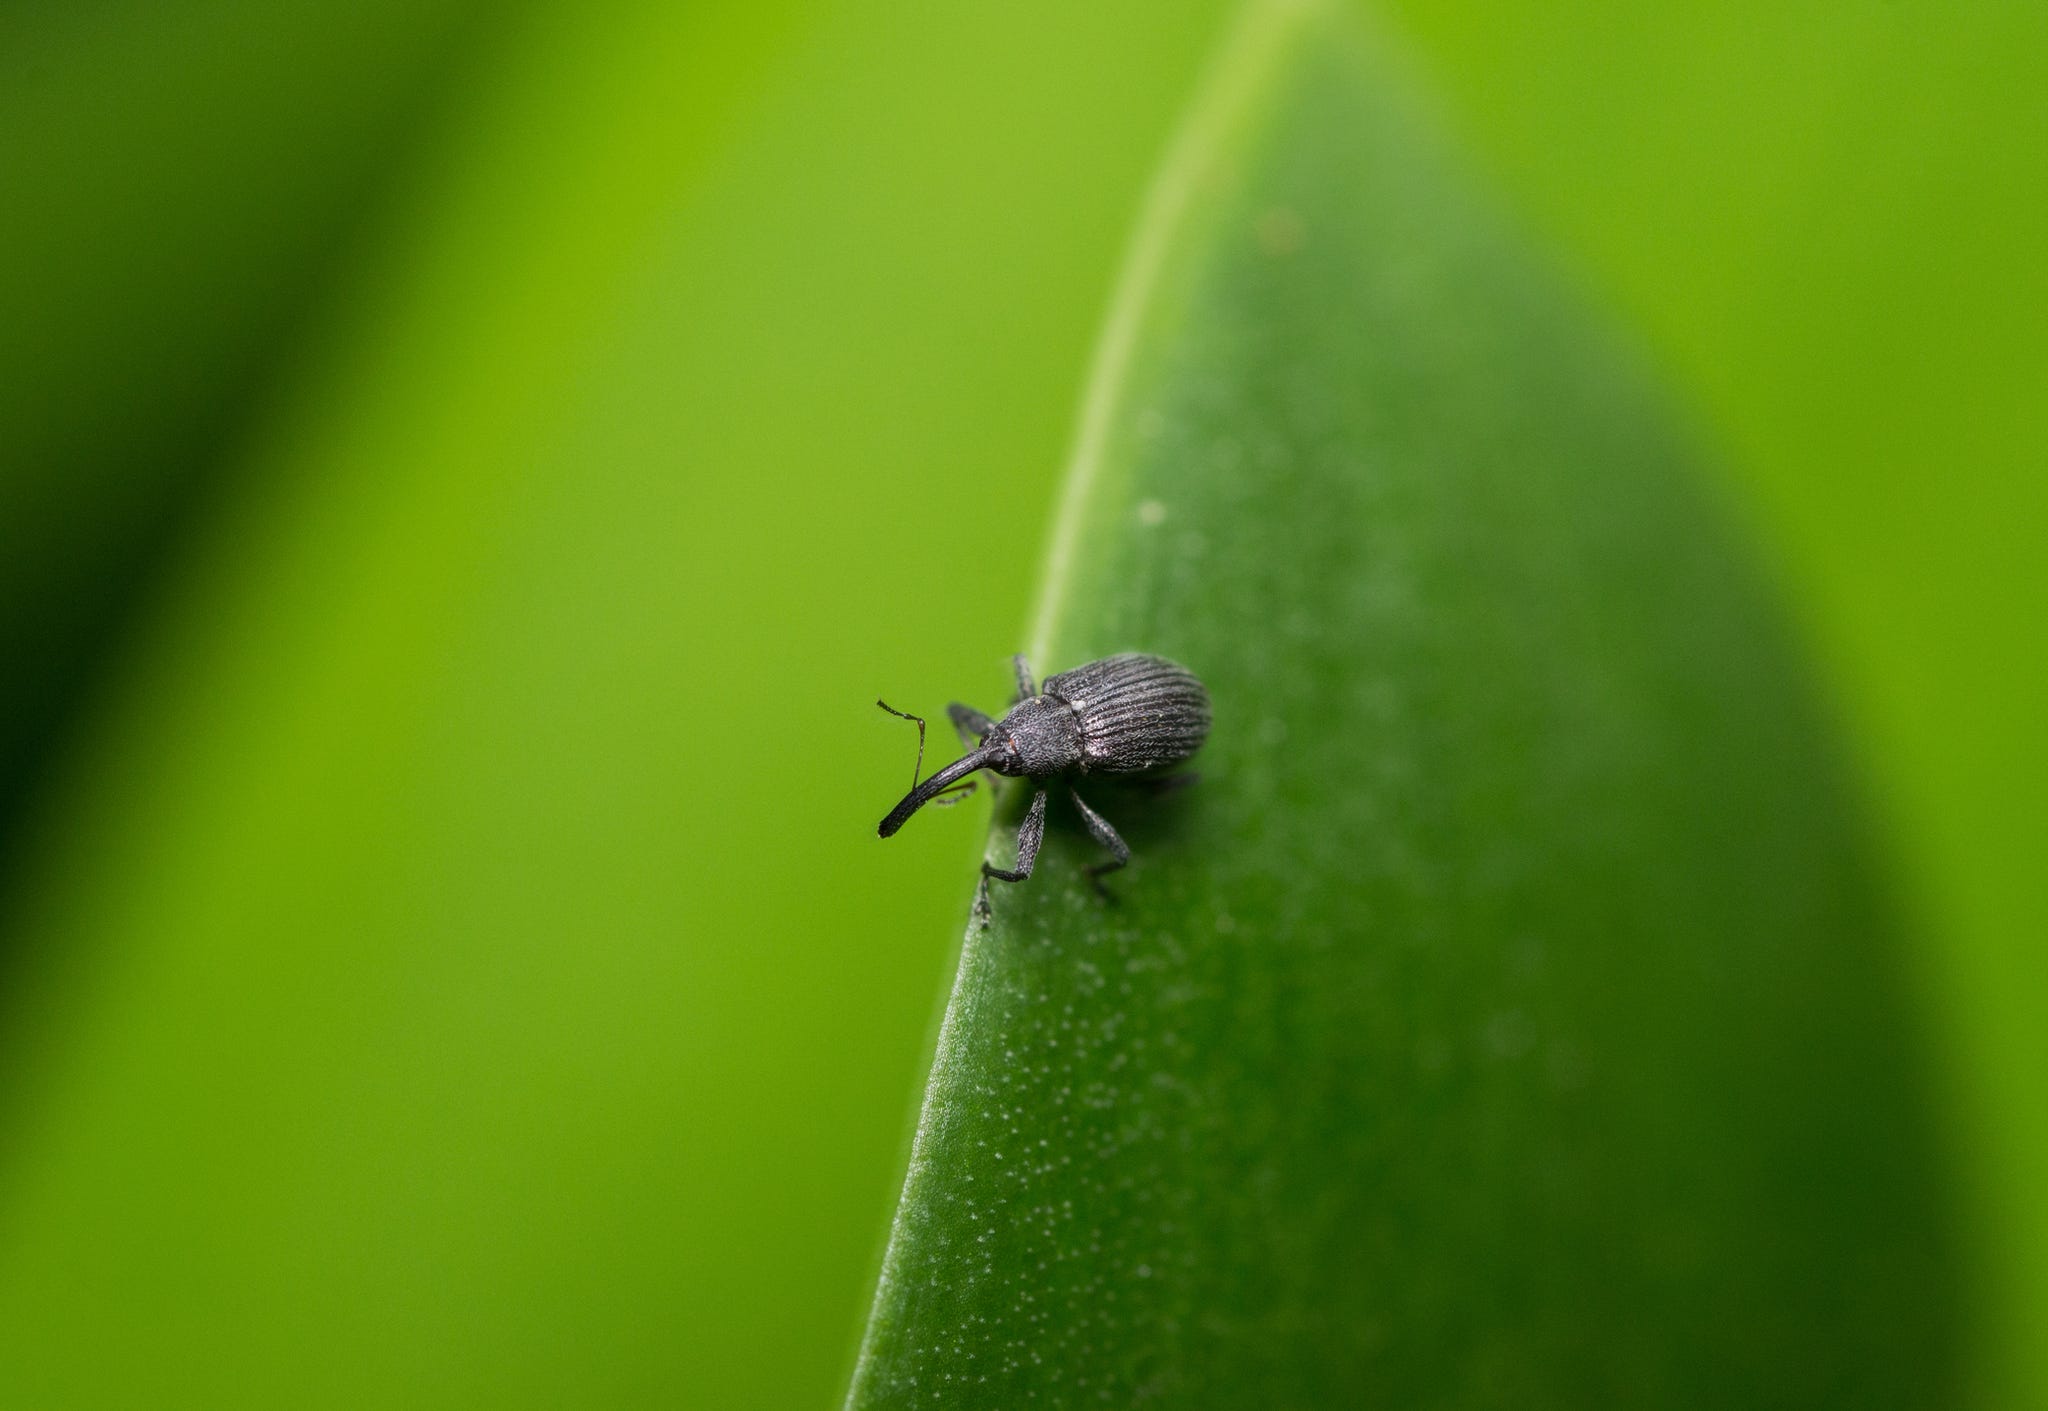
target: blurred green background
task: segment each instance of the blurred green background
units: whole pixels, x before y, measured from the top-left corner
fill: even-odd
[[[0,10],[0,1405],[830,1405],[849,1366],[980,832],[968,817],[875,844],[873,819],[905,784],[911,732],[871,707],[997,699],[1019,636],[1089,347],[1141,189],[1226,10],[1214,2],[998,7],[450,0],[85,2]],[[1565,266],[1661,363],[1727,467],[1726,494],[1763,543],[1826,677],[1926,939],[1918,975],[1938,1035],[1983,1295],[1971,1315],[1983,1405],[2048,1405],[2048,1032],[2043,1032],[2048,578],[2048,11],[2015,2],[1610,7],[1403,3],[1382,8],[1453,131]]]

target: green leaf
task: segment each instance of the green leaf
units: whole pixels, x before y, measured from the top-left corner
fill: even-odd
[[[512,7],[503,0],[312,0],[282,7],[259,0],[100,0],[89,6],[10,6],[0,19],[0,221],[0,491],[0,875],[51,766],[50,747],[96,679],[125,647],[167,560],[219,495],[250,411],[275,391],[280,370],[405,170],[412,136],[439,118],[448,92],[466,82],[476,41]]]
[[[1863,843],[1856,805],[1769,596],[1703,490],[1699,459],[1637,364],[1458,179],[1375,42],[1320,5],[1277,0],[1250,9],[1159,178],[1103,341],[1031,648],[1041,672],[1134,647],[1176,657],[1206,677],[1217,711],[1199,786],[1167,798],[1089,790],[1137,854],[1105,907],[1082,874],[1094,851],[1068,814],[1025,885],[997,888],[993,926],[967,932],[850,1405],[1945,1405],[1953,1398],[1958,1281],[1945,1159],[1932,1128],[1899,924]]]

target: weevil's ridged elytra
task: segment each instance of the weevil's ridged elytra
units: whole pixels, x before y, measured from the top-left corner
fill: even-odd
[[[1190,758],[1204,742],[1211,720],[1209,697],[1201,682],[1183,666],[1156,656],[1127,652],[1055,675],[1043,683],[1043,693],[1069,703],[1079,720],[1085,757],[1083,771],[1109,774],[1136,773],[1164,768]]]
[[[1127,653],[1084,664],[1034,687],[1025,657],[1015,657],[1018,700],[1000,720],[955,701],[947,712],[970,752],[919,781],[925,726],[922,719],[877,702],[881,708],[918,725],[919,753],[911,790],[878,824],[878,836],[890,838],[925,804],[955,801],[974,788],[979,771],[1033,781],[1033,799],[1018,831],[1015,867],[1005,869],[984,860],[975,913],[987,920],[989,881],[1020,882],[1030,877],[1043,838],[1050,785],[1061,780],[1088,832],[1112,857],[1087,869],[1090,879],[1107,899],[1100,878],[1128,863],[1131,851],[1109,821],[1089,806],[1075,787],[1075,777],[1091,774],[1155,775],[1191,757],[1203,743],[1211,722],[1209,698],[1200,681],[1183,666],[1150,654]],[[1162,788],[1193,781],[1194,776],[1183,774],[1161,781]]]

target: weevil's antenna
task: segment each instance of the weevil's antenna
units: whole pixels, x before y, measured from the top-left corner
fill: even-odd
[[[922,757],[925,741],[926,723],[923,718],[894,709],[878,699],[876,704],[888,714],[914,722],[917,726],[919,737],[916,760],[913,771],[913,790],[916,786],[921,772]]]
[[[879,837],[891,837],[912,814],[943,791],[974,772],[985,767],[1002,753],[1001,747],[986,745],[942,768],[913,788],[882,821],[878,828]]]

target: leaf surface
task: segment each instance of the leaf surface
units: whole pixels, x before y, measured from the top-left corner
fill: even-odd
[[[1105,906],[1082,872],[1098,856],[1063,798],[1033,879],[996,890],[994,925],[967,932],[850,1405],[1919,1405],[1951,1397],[1956,1281],[1944,1160],[1928,1118],[1917,1020],[1900,971],[1901,935],[1776,609],[1704,491],[1699,458],[1640,368],[1457,176],[1379,42],[1317,4],[1263,3],[1247,11],[1158,180],[1103,339],[1031,647],[1041,675],[1119,650],[1158,651],[1199,671],[1216,703],[1199,786],[1165,798],[1083,784],[1137,855]],[[992,852],[1003,858],[1027,790],[1011,790]]]

